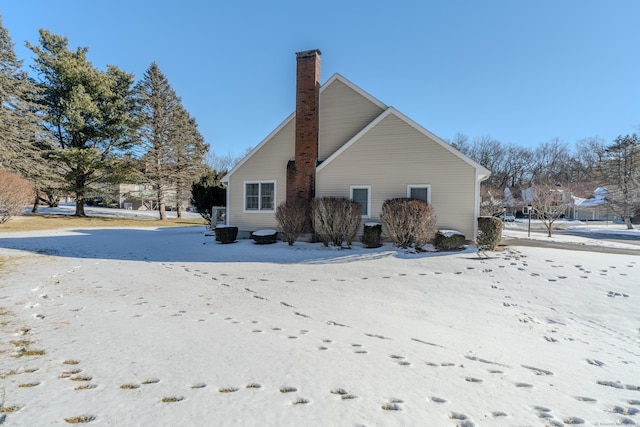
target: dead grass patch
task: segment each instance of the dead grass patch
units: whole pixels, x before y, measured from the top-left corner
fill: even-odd
[[[79,416],[71,417],[63,419],[67,422],[71,424],[86,423],[93,421],[97,418],[96,417],[92,415],[83,415]]]
[[[222,387],[224,388],[220,388],[219,391],[221,393],[233,393],[238,391],[239,389],[235,387]]]
[[[160,381],[159,379],[153,378],[154,379],[149,379],[142,382],[143,385],[154,384],[159,383]]]
[[[130,227],[155,227],[178,226],[194,226],[207,225],[203,218],[186,218],[161,221],[158,219],[148,218],[113,217],[99,216],[77,217],[70,215],[65,215],[37,214],[35,215],[27,215],[16,217],[9,221],[0,225],[0,232],[16,232],[68,228],[77,228]]]
[[[162,402],[167,403],[171,403],[178,402],[184,400],[184,397],[180,396],[171,396],[167,397],[163,397],[162,399]]]
[[[90,376],[76,376],[74,377],[70,377],[69,379],[73,381],[91,381],[93,378]]]
[[[19,388],[28,388],[37,386],[41,383],[37,381],[34,382],[24,383],[18,385]]]
[[[97,386],[93,384],[82,384],[84,385],[80,385],[74,388],[74,390],[82,390],[95,389]]]
[[[131,390],[132,389],[136,389],[140,388],[140,385],[131,383],[126,383],[128,384],[124,384],[120,385],[120,388],[123,389]]]
[[[4,406],[0,407],[0,413],[4,413],[4,414],[16,412],[21,409],[21,406],[19,405],[12,405],[8,406]]]
[[[35,356],[42,356],[46,354],[45,350],[26,349],[26,350],[19,352],[14,355],[14,357]]]
[[[66,365],[76,365],[80,363],[79,361],[75,360],[66,360],[62,362],[62,363]]]

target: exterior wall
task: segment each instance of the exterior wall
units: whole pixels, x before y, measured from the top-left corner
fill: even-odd
[[[228,224],[238,227],[240,232],[245,231],[254,231],[266,228],[277,228],[274,211],[266,211],[244,212],[244,182],[251,181],[276,181],[275,207],[286,199],[286,170],[288,161],[292,158],[294,151],[295,127],[294,120],[290,120],[284,127],[267,141],[232,174],[229,178],[227,193]]]
[[[320,98],[320,120],[318,160],[325,160],[341,147],[383,112],[383,109],[361,95],[339,80],[334,80],[331,84],[322,90]]]
[[[371,218],[362,222],[379,220],[379,215],[384,201],[389,198],[406,197],[408,184],[427,184],[431,186],[431,202],[438,219],[437,227],[441,229],[454,229],[463,233],[467,239],[475,239],[477,207],[476,191],[477,183],[475,168],[462,160],[395,115],[391,114],[330,162],[322,166],[318,172],[316,187],[316,196],[337,196],[350,197],[350,186],[371,186]]]

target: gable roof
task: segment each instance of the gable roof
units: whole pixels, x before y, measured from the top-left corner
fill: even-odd
[[[394,108],[388,106],[338,73],[335,73],[320,87],[320,95],[335,82],[339,81],[375,105],[384,110],[381,114],[319,165],[317,169],[319,171],[362,137],[385,118],[392,114],[399,118],[450,152],[476,169],[478,175],[481,180],[487,179],[491,172],[473,160],[466,156],[446,142],[429,131]],[[273,131],[256,146],[221,179],[222,183],[228,183],[230,176],[234,173],[264,145],[294,119],[296,114],[294,111]]]
[[[264,145],[287,125],[296,118],[296,112],[294,111],[269,134],[232,168],[221,180],[224,183],[228,183],[230,177],[238,169]],[[384,110],[384,109],[388,108],[385,104],[338,73],[335,73],[320,87],[320,95],[334,83],[334,82],[339,81],[375,105]]]
[[[343,152],[359,140],[376,126],[383,120],[389,116],[393,115],[409,125],[439,145],[476,169],[479,177],[483,180],[489,176],[491,172],[487,169],[462,153],[443,140],[397,110],[393,107],[389,107],[369,124],[328,158],[317,167],[318,172],[329,164]]]

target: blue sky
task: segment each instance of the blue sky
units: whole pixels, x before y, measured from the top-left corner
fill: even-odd
[[[322,83],[338,72],[389,106],[393,106],[445,140],[460,131],[472,138],[489,135],[503,142],[533,147],[557,137],[571,144],[584,137],[599,136],[609,142],[618,135],[636,132],[640,121],[640,24],[640,0],[472,0],[408,1],[348,0],[316,2],[297,1],[93,0],[1,0],[0,15],[13,40],[17,55],[28,63],[34,54],[23,46],[26,40],[37,45],[39,27],[68,37],[71,47],[88,46],[90,60],[100,69],[111,63],[139,78],[155,60],[197,122],[206,141],[217,154],[239,154],[258,143],[295,109],[295,52],[317,48],[322,51]]]

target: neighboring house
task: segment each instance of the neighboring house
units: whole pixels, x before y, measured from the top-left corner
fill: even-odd
[[[489,171],[392,107],[387,106],[337,73],[321,86],[319,82],[320,51],[312,50],[297,53],[296,110],[229,172],[222,180],[227,186],[227,225],[238,226],[240,237],[247,237],[250,232],[265,228],[279,228],[274,214],[276,207],[288,198],[310,201],[313,197],[332,196],[347,197],[361,203],[363,222],[377,221],[384,201],[391,198],[412,197],[425,200],[431,204],[438,218],[437,228],[459,230],[469,239],[476,239],[480,199],[480,183],[490,175]]]

